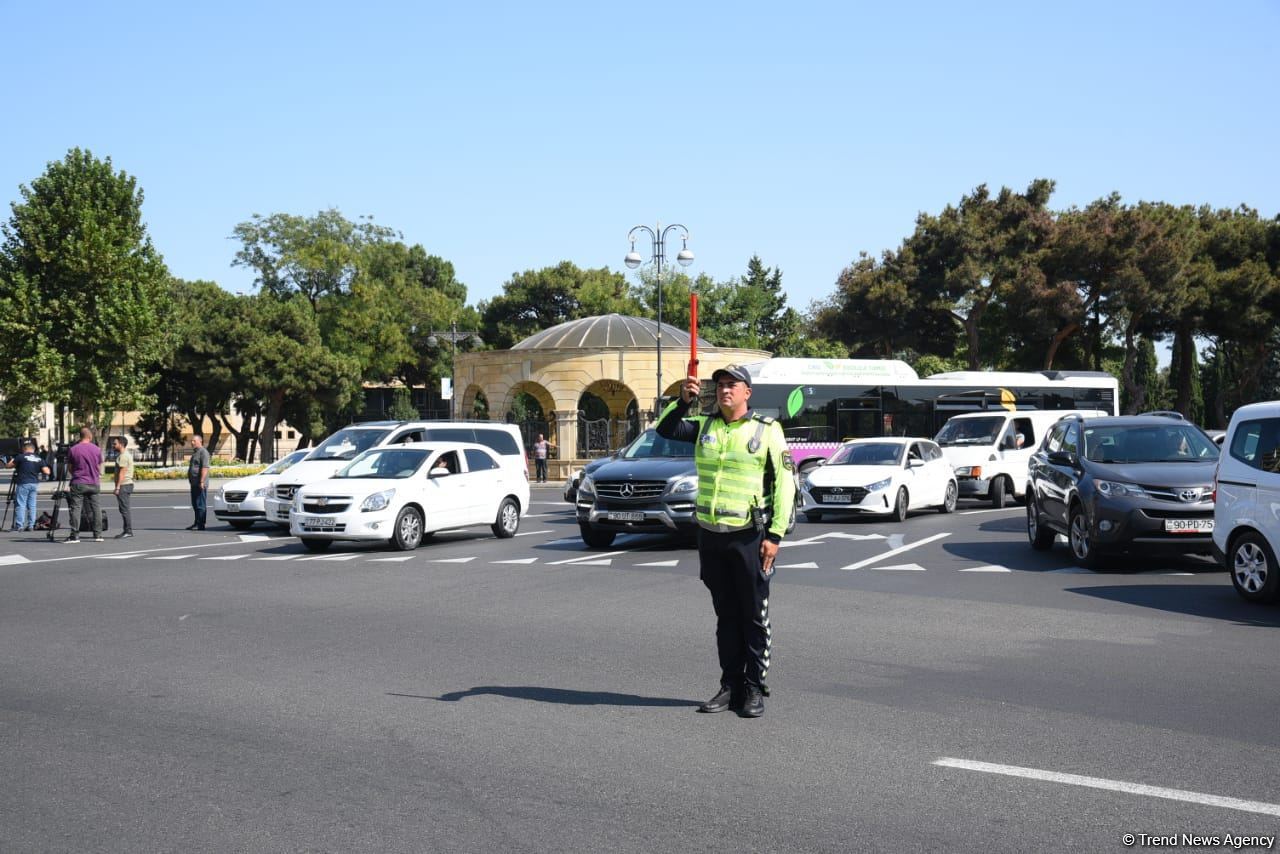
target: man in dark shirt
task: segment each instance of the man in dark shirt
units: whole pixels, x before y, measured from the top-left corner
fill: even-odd
[[[66,538],[66,543],[80,543],[81,508],[91,516],[92,542],[103,542],[100,500],[100,480],[103,461],[102,451],[94,442],[94,434],[90,427],[82,427],[80,432],[81,440],[68,451],[68,463],[70,478],[67,500],[68,510],[68,523],[72,533]]]
[[[38,483],[42,475],[48,476],[50,470],[41,457],[35,453],[33,440],[25,439],[22,443],[22,453],[8,462],[7,466],[15,469],[14,478],[17,507],[12,531],[33,531],[36,518]]]
[[[207,485],[211,460],[208,450],[203,447],[203,436],[195,433],[191,438],[193,451],[189,463],[188,477],[191,494],[191,502],[195,517],[194,522],[186,530],[204,530],[206,525],[207,501]]]

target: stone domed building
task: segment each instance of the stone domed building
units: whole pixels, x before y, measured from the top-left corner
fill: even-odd
[[[661,390],[658,386],[659,325],[653,320],[616,314],[572,320],[532,335],[507,350],[459,353],[454,366],[454,388],[459,397],[459,417],[474,417],[487,410],[488,418],[526,423],[526,442],[541,431],[558,447],[557,459],[551,463],[551,476],[563,477],[574,462],[604,454],[624,444],[655,418],[658,397],[676,395],[686,373],[689,351],[689,332],[664,323],[661,327]],[[698,344],[700,376],[707,377],[717,368],[731,364],[758,362],[772,357],[767,351],[717,347],[700,338]]]

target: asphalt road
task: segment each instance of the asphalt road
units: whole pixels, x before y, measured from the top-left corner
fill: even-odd
[[[558,492],[541,488],[517,538],[501,542],[482,530],[444,534],[410,555],[356,545],[311,556],[295,540],[261,531],[246,538],[220,525],[192,535],[181,495],[136,495],[136,539],[65,546],[28,534],[0,534],[0,851],[335,851],[933,851],[1120,850],[1130,834],[1274,834],[1280,822],[1280,738],[1275,730],[1280,610],[1240,602],[1225,575],[1203,560],[1139,564],[1106,575],[1073,571],[1063,544],[1043,555],[1026,546],[1021,510],[963,506],[957,515],[917,514],[901,525],[870,521],[801,523],[783,551],[770,605],[775,640],[767,714],[759,721],[693,711],[716,687],[712,614],[691,548],[655,538],[621,538],[611,550],[587,551]]]

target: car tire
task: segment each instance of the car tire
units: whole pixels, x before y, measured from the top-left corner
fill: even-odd
[[[1006,490],[1006,480],[1003,476],[999,476],[991,482],[989,489],[989,496],[993,507],[1001,509],[1005,508]]]
[[[900,487],[897,493],[893,509],[889,517],[896,522],[904,522],[908,516],[909,498],[906,487]]]
[[[233,530],[246,531],[252,528],[254,523],[253,520],[228,520],[228,523]]]
[[[1274,603],[1280,594],[1280,569],[1277,565],[1275,555],[1264,537],[1257,532],[1247,531],[1233,540],[1227,556],[1227,567],[1237,593],[1247,601],[1257,603]]]
[[[423,520],[421,515],[414,507],[405,507],[398,514],[393,526],[393,534],[389,543],[397,550],[406,551],[416,549],[421,543],[423,539]]]
[[[944,497],[944,502],[937,508],[940,513],[945,514],[953,513],[956,509],[958,498],[958,483],[953,479],[948,482]]]
[[[1027,523],[1027,530],[1029,542],[1033,549],[1039,551],[1046,551],[1052,548],[1055,540],[1055,534],[1053,530],[1043,525],[1040,520],[1040,513],[1032,493],[1028,491],[1026,499]]]
[[[600,530],[595,529],[586,524],[580,523],[580,530],[581,536],[585,544],[591,548],[608,548],[613,542],[617,532]]]
[[[1068,540],[1073,559],[1078,566],[1096,571],[1101,568],[1101,561],[1097,550],[1093,545],[1089,521],[1080,505],[1076,504],[1071,509],[1068,525]]]
[[[812,522],[820,522],[824,515],[819,511],[805,511],[804,515],[807,521]]]
[[[502,539],[514,537],[519,528],[520,520],[519,506],[515,499],[507,496],[503,501],[498,509],[496,518],[491,527],[495,536]]]
[[[330,549],[333,544],[333,540],[314,538],[307,538],[303,537],[301,541],[305,549],[310,552],[324,552]]]

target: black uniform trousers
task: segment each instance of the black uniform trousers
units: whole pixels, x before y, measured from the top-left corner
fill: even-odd
[[[700,578],[710,591],[717,620],[716,638],[723,685],[737,687],[747,684],[759,687],[767,694],[765,684],[771,655],[771,628],[768,615],[769,580],[763,576],[760,550],[764,534],[753,527],[740,531],[721,533],[699,530]]]

